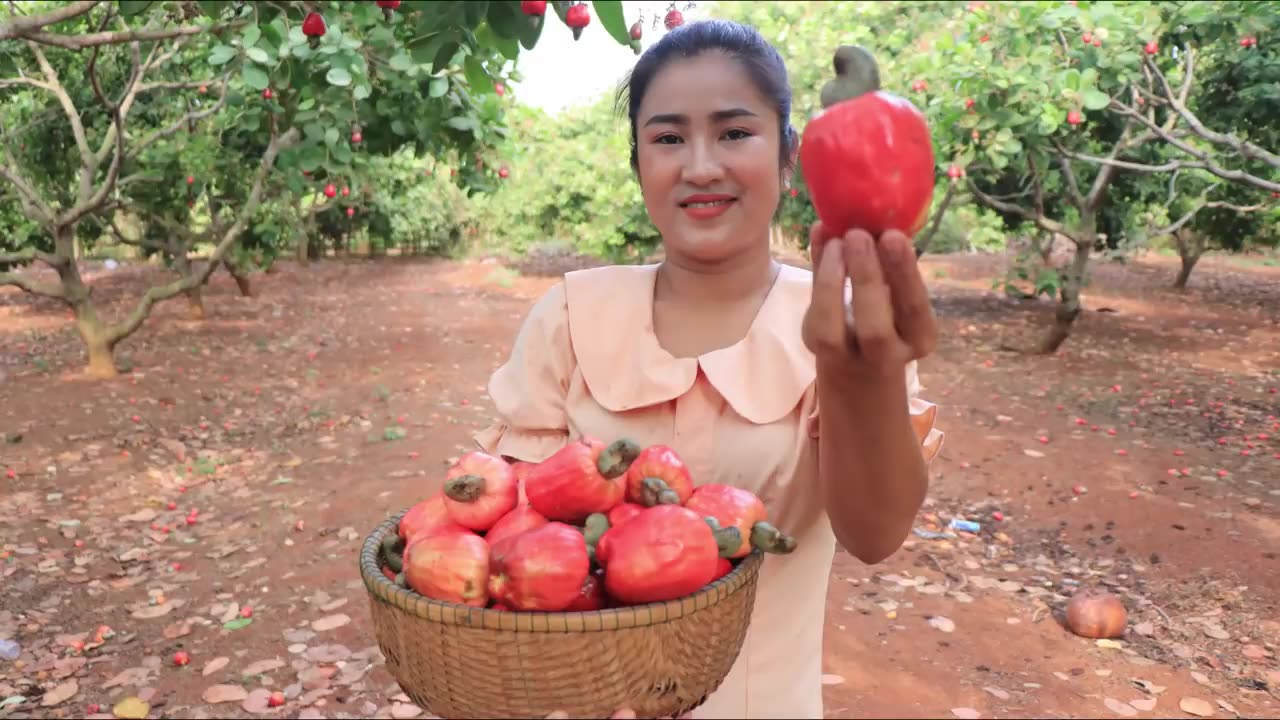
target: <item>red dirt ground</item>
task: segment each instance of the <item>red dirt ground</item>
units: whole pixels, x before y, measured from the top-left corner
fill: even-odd
[[[470,449],[469,435],[493,417],[484,388],[529,306],[555,278],[486,262],[328,261],[258,278],[259,298],[239,298],[229,278],[218,275],[206,295],[208,320],[189,321],[182,301],[164,304],[119,354],[132,370],[112,382],[80,379],[83,357],[62,307],[8,290],[0,292],[0,465],[0,546],[0,636],[21,643],[21,657],[0,663],[0,717],[80,717],[134,695],[150,703],[152,717],[411,717],[416,713],[381,663],[355,561],[362,538],[378,521],[438,488],[447,460]],[[921,366],[927,396],[940,404],[940,424],[948,433],[918,529],[940,531],[953,516],[979,521],[981,533],[941,539],[917,536],[885,563],[871,568],[838,553],[828,598],[825,700],[829,717],[1187,717],[1280,716],[1280,393],[1280,269],[1204,261],[1186,294],[1167,290],[1175,266],[1162,259],[1098,267],[1077,332],[1057,357],[1022,355],[1051,312],[1050,303],[1011,300],[989,290],[1002,257],[925,257],[943,330],[941,349]],[[1122,642],[1100,644],[1069,634],[1059,623],[1065,600],[1078,587],[1109,587],[1125,599],[1130,629]],[[120,312],[154,268],[94,272],[97,300]],[[253,622],[237,630],[223,627],[248,605]],[[283,708],[262,708],[269,689],[287,693]],[[115,631],[100,644],[93,637],[100,624]],[[190,653],[190,666],[171,663],[178,650]]]

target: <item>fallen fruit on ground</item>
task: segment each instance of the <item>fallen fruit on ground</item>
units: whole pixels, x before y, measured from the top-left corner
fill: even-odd
[[[1077,592],[1068,603],[1066,613],[1067,628],[1079,636],[1096,639],[1113,638],[1123,636],[1127,623],[1127,610],[1119,598],[1109,592],[1085,589]]]

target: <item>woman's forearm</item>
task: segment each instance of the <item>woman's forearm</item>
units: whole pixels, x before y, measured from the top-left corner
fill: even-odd
[[[820,365],[817,383],[820,416],[819,475],[825,505],[835,536],[845,549],[867,564],[879,563],[894,553],[906,538],[927,492],[928,472],[919,441],[911,425],[904,376],[872,382],[850,378],[846,372],[824,371]]]

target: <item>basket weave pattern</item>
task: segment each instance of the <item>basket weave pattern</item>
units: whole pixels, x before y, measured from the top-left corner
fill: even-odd
[[[406,694],[426,711],[444,718],[543,717],[559,709],[574,717],[607,717],[620,707],[630,707],[642,718],[677,716],[698,706],[723,682],[741,649],[751,615],[762,554],[757,550],[743,559],[732,572],[693,595],[674,601],[588,612],[520,613],[476,608],[435,601],[399,587],[382,575],[381,543],[385,535],[395,533],[403,511],[380,524],[366,539],[360,555],[360,571],[369,595],[375,633],[388,668]]]

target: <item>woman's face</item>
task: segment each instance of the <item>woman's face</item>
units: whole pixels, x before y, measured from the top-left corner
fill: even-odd
[[[655,75],[641,103],[636,127],[639,176],[648,213],[662,236],[667,254],[707,264],[722,261],[760,244],[768,245],[768,228],[779,201],[781,174],[779,164],[779,121],[773,104],[757,89],[743,65],[721,52],[707,52],[692,58],[673,61]]]

